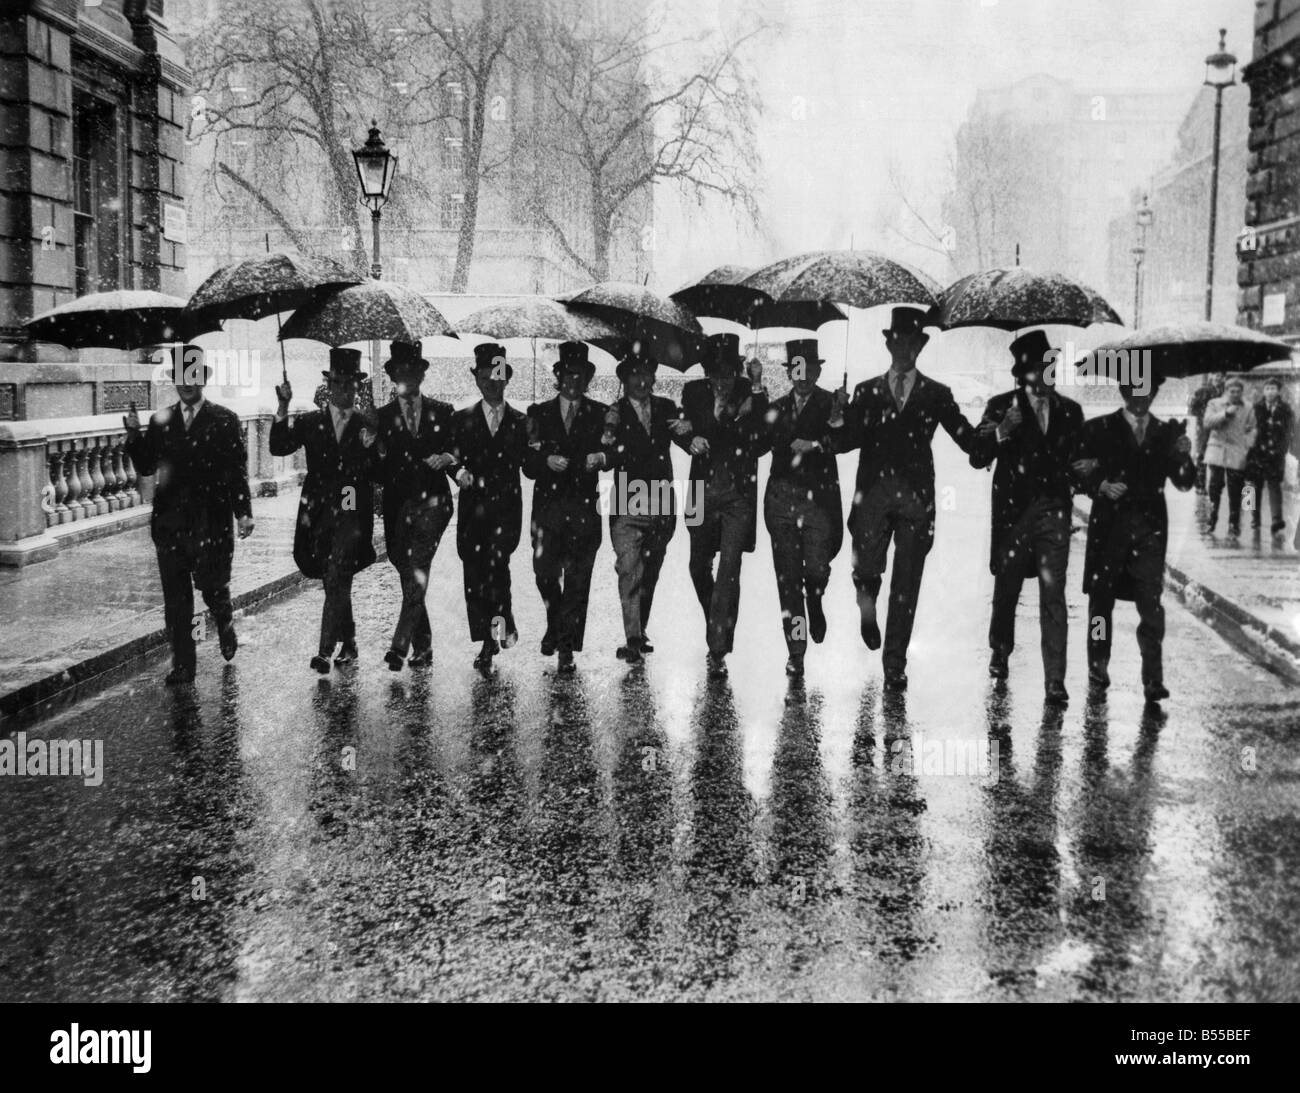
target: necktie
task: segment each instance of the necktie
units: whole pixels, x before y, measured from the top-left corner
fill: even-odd
[[[1138,445],[1141,446],[1144,441],[1147,424],[1147,420],[1145,416],[1136,419],[1135,424],[1135,434]]]
[[[193,421],[195,413],[194,408],[189,405],[185,405],[183,412],[185,430],[188,432]]]
[[[1036,410],[1041,432],[1045,435],[1048,429],[1048,403],[1046,399],[1038,399]]]
[[[495,437],[500,423],[499,408],[488,406],[488,423],[490,435]]]
[[[570,432],[576,413],[577,406],[576,402],[569,402],[564,414],[563,420],[566,433]]]
[[[350,415],[339,413],[336,418],[335,426],[336,440],[340,443],[350,417]]]
[[[404,403],[406,424],[412,435],[417,435],[418,431],[418,416],[416,412],[415,404],[413,400],[406,400]]]
[[[645,431],[649,433],[651,429],[651,417],[648,404],[644,403],[638,403],[636,407],[640,421]]]
[[[898,373],[895,378],[895,393],[896,401],[900,409],[903,407],[906,398],[905,377],[904,373]]]

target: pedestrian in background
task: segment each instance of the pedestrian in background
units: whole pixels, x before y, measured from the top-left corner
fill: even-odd
[[[179,401],[155,413],[143,434],[134,403],[123,421],[127,434],[125,449],[140,476],[157,475],[150,522],[165,602],[165,622],[172,649],[172,667],[165,679],[169,685],[190,683],[195,677],[194,588],[198,588],[217,628],[221,652],[227,662],[233,658],[238,647],[229,588],[234,550],[234,526],[237,521],[240,539],[248,537],[254,529],[247,469],[246,447],[236,413],[205,398],[204,389],[212,371],[198,345],[183,345],[173,350],[173,376]]]
[[[1221,371],[1209,375],[1207,382],[1195,390],[1189,398],[1188,413],[1196,422],[1196,460],[1197,466],[1196,493],[1203,496],[1206,492],[1206,468],[1204,456],[1209,435],[1204,424],[1204,414],[1209,402],[1223,395],[1225,378]]]
[[[1294,410],[1282,395],[1280,381],[1270,377],[1264,383],[1263,396],[1253,407],[1256,426],[1255,440],[1247,457],[1246,477],[1254,489],[1254,507],[1251,514],[1252,529],[1257,532],[1261,529],[1264,495],[1266,486],[1272,520],[1271,533],[1279,539],[1286,525],[1282,504],[1282,485],[1294,427]]]
[[[1207,534],[1213,534],[1217,526],[1221,499],[1226,481],[1229,505],[1228,518],[1228,536],[1235,539],[1240,534],[1240,514],[1247,456],[1254,442],[1256,430],[1254,410],[1244,399],[1244,382],[1234,377],[1225,386],[1224,394],[1208,403],[1205,410],[1204,421],[1208,436],[1204,457],[1209,473],[1210,512],[1204,529]]]

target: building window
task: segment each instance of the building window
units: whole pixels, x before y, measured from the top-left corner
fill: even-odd
[[[444,193],[441,200],[440,213],[440,224],[443,229],[459,229],[464,200],[464,193]]]
[[[76,291],[78,295],[122,288],[125,260],[125,151],[117,109],[111,102],[77,90],[73,100],[73,167]]]

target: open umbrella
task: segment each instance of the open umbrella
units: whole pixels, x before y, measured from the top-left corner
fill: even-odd
[[[1291,361],[1292,347],[1287,343],[1250,329],[1234,325],[1202,321],[1158,325],[1130,333],[1096,347],[1075,363],[1078,374],[1104,376],[1115,380],[1142,379],[1134,370],[1150,366],[1158,380],[1223,371],[1240,371],[1277,361]]]
[[[362,279],[332,259],[273,252],[222,266],[205,280],[194,293],[186,306],[188,313],[207,317],[257,319],[271,314],[300,308],[312,302],[329,290],[359,283]]]
[[[198,334],[220,328],[219,320],[197,318],[186,314],[184,299],[148,290],[121,290],[86,295],[35,316],[23,324],[33,337],[70,348],[102,348],[133,349],[190,339]]]
[[[609,281],[597,283],[575,292],[559,296],[558,300],[573,311],[605,320],[630,342],[639,341],[661,362],[683,372],[699,359],[704,339],[703,331],[693,313],[679,304],[635,283]]]
[[[742,266],[723,265],[711,271],[698,281],[672,294],[669,298],[700,316],[724,319],[757,329],[767,327],[789,327],[814,330],[826,322],[846,319],[845,313],[833,303],[823,299],[776,301],[768,292],[742,283],[755,272]]]
[[[742,286],[764,292],[776,303],[830,302],[865,308],[891,304],[913,304],[929,308],[936,303],[938,286],[925,274],[876,252],[853,250],[811,252],[793,256],[761,268],[743,280]]]
[[[944,289],[932,318],[943,330],[973,325],[1012,331],[1025,327],[1056,324],[1083,327],[1096,323],[1122,323],[1120,317],[1103,297],[1088,287],[1062,274],[1049,272],[1041,273],[1020,266],[985,271],[963,277]]]
[[[369,280],[352,286],[331,291],[316,301],[298,309],[284,324],[279,339],[305,338],[319,341],[334,347],[365,341],[377,340],[414,342],[433,335],[457,336],[440,312],[422,296],[398,283],[380,280]]]

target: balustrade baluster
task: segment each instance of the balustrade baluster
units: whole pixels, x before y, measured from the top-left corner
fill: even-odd
[[[63,454],[54,445],[47,445],[47,459],[50,481],[54,491],[54,501],[52,511],[46,513],[47,527],[68,522],[70,517],[65,501],[68,492],[66,480],[63,475]]]
[[[137,487],[137,474],[132,460],[123,442],[120,446],[122,465],[124,475],[125,487],[126,507],[133,507],[141,504],[141,497]]]
[[[106,477],[111,476],[112,486],[111,501],[115,512],[128,507],[128,503],[125,493],[125,481],[122,464],[122,453],[123,437],[115,437],[110,440],[110,446],[107,451],[105,469]]]
[[[83,489],[77,466],[76,440],[70,440],[65,442],[69,446],[64,453],[65,473],[68,485],[67,502],[71,523],[83,518],[85,514],[84,504],[81,500]]]
[[[103,491],[106,484],[102,469],[102,448],[103,438],[87,438],[86,445],[87,471],[91,484],[91,492],[88,500],[94,507],[94,515],[106,514],[112,509]]]

